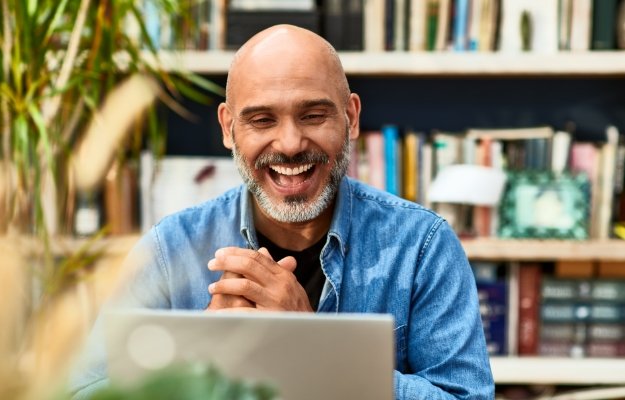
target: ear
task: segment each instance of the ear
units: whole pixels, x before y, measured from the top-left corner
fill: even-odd
[[[356,93],[351,93],[347,103],[346,112],[348,119],[349,125],[350,139],[355,140],[359,135],[359,118],[361,110],[361,102],[359,97]]]
[[[218,117],[219,123],[221,127],[222,133],[222,139],[223,143],[226,148],[231,150],[233,147],[231,131],[233,120],[232,114],[229,107],[226,103],[221,103],[218,108]]]

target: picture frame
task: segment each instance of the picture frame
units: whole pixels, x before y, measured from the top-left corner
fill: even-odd
[[[590,185],[588,177],[584,173],[574,174],[566,173],[556,174],[550,171],[524,170],[508,172],[508,179],[499,211],[500,215],[500,222],[498,236],[502,238],[578,239],[583,240],[589,237]]]

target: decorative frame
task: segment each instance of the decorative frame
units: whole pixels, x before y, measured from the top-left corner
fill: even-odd
[[[574,175],[567,173],[557,175],[549,171],[524,170],[508,172],[508,179],[502,202],[499,210],[500,214],[499,237],[506,238],[526,238],[587,239],[589,235],[588,225],[590,208],[590,185],[588,177],[582,173]]]

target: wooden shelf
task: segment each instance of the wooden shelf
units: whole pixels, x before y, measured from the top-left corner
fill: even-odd
[[[550,384],[573,385],[625,385],[625,360],[614,358],[588,358],[584,359],[540,357],[491,357],[490,362],[496,384]]]
[[[507,239],[509,240],[492,238],[462,239],[462,244],[469,258],[478,260],[525,261],[586,260],[595,261],[599,260],[612,261],[625,261],[625,240],[590,240],[586,241],[566,240]]]
[[[444,52],[439,53],[425,52],[385,52],[381,53],[341,52],[340,56],[347,74],[353,76],[458,76],[516,76],[520,75],[549,76],[560,76],[564,75],[577,76],[609,76],[618,75],[625,76],[625,51],[595,51],[593,52],[563,52],[551,54],[516,53],[466,53]],[[223,51],[184,51],[182,52],[162,52],[159,56],[167,70],[188,70],[203,74],[226,74],[235,52]]]

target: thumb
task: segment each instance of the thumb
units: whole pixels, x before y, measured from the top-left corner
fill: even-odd
[[[282,259],[277,262],[282,268],[290,272],[294,271],[296,267],[296,261],[294,257],[290,256],[289,256]],[[261,247],[258,251],[260,253],[272,259],[273,261],[273,258],[265,247]]]
[[[297,266],[295,258],[291,256],[287,256],[277,262],[282,268],[287,270],[290,272],[294,272]]]

